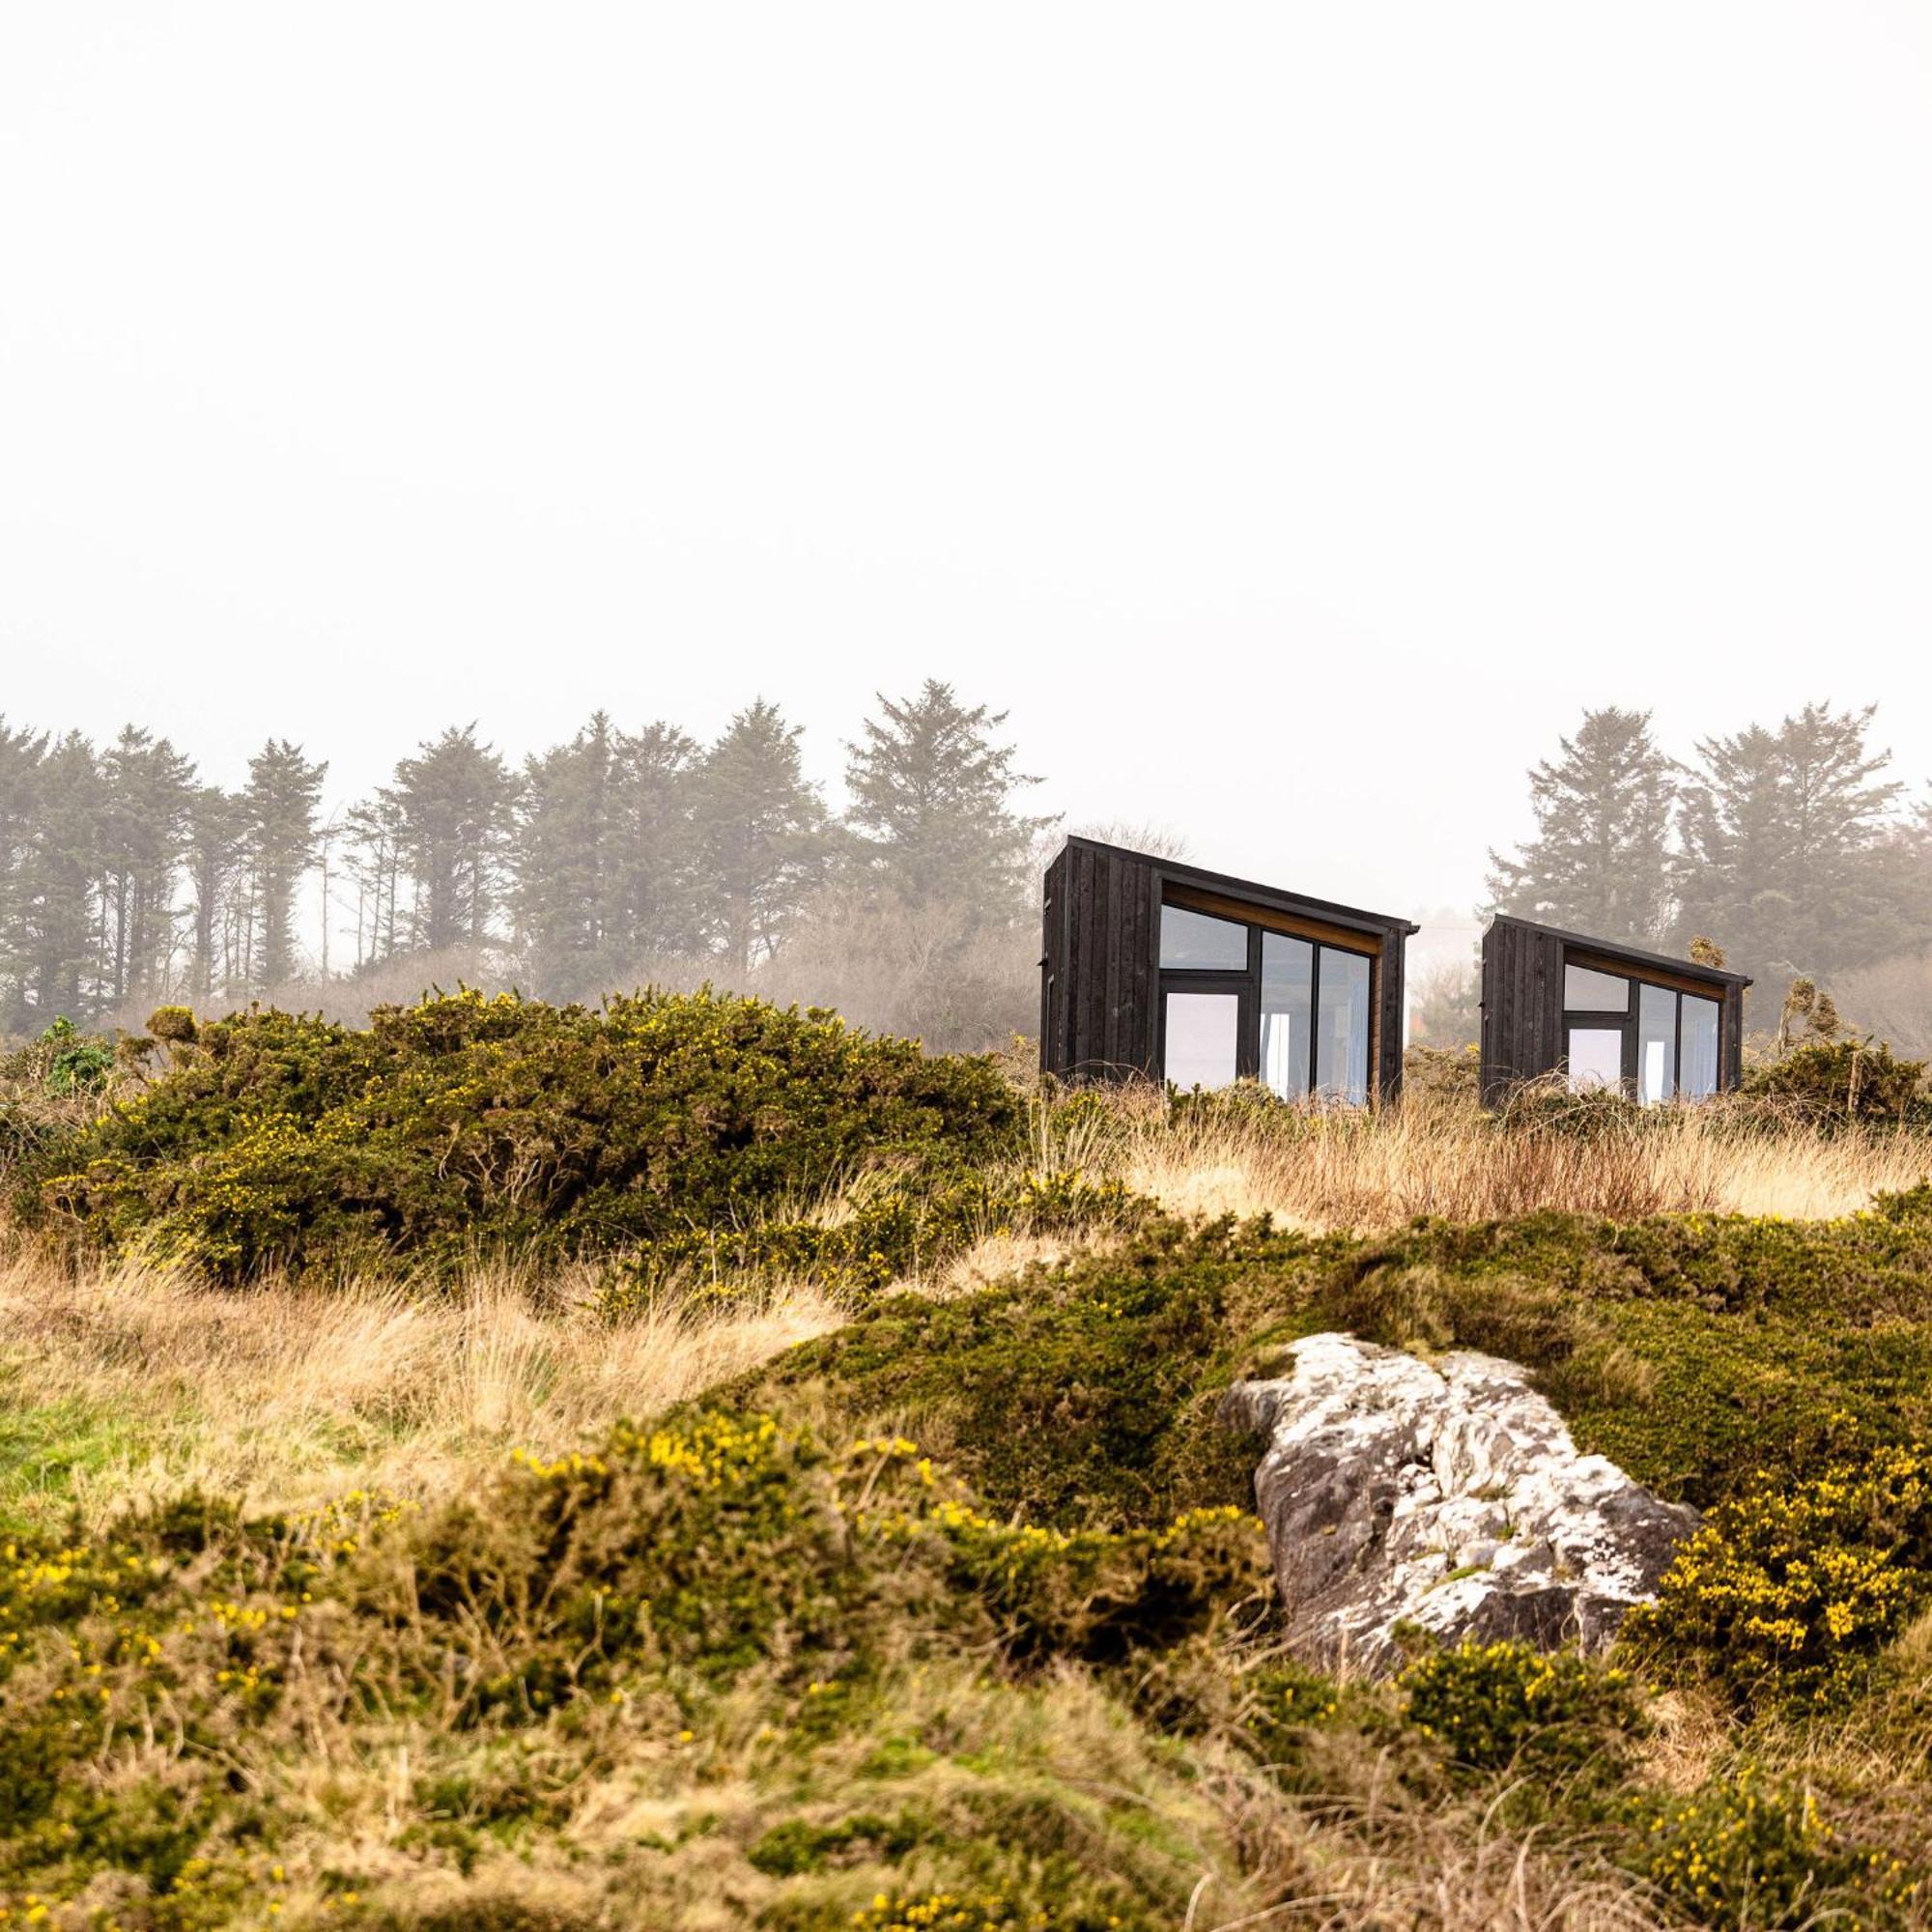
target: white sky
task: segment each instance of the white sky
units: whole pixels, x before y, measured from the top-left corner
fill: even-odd
[[[812,771],[830,781],[871,693],[938,675],[1001,705],[1052,810],[1174,826],[1201,863],[1393,911],[1474,901],[1486,848],[1526,829],[1523,771],[1589,703],[1652,706],[1672,749],[1817,696],[1882,701],[1881,731],[1915,786],[1932,776],[1932,6],[1777,4],[1006,6],[95,5],[0,4],[0,711],[48,725],[154,724],[228,781],[270,730],[329,757],[337,801],[368,787],[419,737],[470,717],[514,754],[568,735],[594,706],[710,732],[759,692],[805,724]]]

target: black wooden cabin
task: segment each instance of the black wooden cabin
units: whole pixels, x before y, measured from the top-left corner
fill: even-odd
[[[1702,1097],[1736,1087],[1741,1079],[1745,976],[1506,916],[1496,916],[1482,938],[1481,1091],[1485,1104],[1495,1105],[1521,1084],[1561,1072],[1572,1089],[1614,1087],[1646,1103]]]
[[[1363,1104],[1400,1090],[1404,1043],[1404,947],[1417,927],[1406,920],[1307,897],[1076,836],[1069,838],[1046,870],[1040,1030],[1042,1072],[1067,1079],[1163,1078],[1185,1090],[1255,1077],[1283,1097]]]

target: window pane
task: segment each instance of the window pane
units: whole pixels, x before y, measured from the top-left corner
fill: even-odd
[[[1675,1079],[1677,995],[1666,988],[1640,983],[1637,1045],[1638,1100],[1649,1106],[1670,1099],[1676,1091]]]
[[[1248,928],[1243,924],[1170,905],[1161,906],[1160,959],[1161,968],[1246,970],[1248,955]]]
[[[1688,1098],[1706,1098],[1717,1093],[1719,1085],[1719,1003],[1697,996],[1684,995],[1682,1018],[1682,1064],[1680,1091]]]
[[[1268,1088],[1278,1095],[1287,1098],[1306,1097],[1310,1084],[1310,996],[1314,949],[1309,942],[1267,931],[1263,938],[1263,959],[1260,1075]]]
[[[1597,1029],[1577,1027],[1570,1029],[1568,1036],[1568,1083],[1571,1092],[1618,1087],[1622,1079],[1623,1035],[1621,1029]]]
[[[1630,981],[1623,978],[1577,966],[1566,966],[1564,976],[1564,1005],[1566,1009],[1573,1010],[1627,1013],[1630,1006]]]
[[[1196,993],[1169,992],[1165,1002],[1165,1079],[1186,1092],[1196,1087],[1216,1088],[1232,1084],[1236,1076],[1236,1051],[1240,998],[1236,993]]]
[[[1366,956],[1323,946],[1321,951],[1316,1038],[1316,1091],[1324,1097],[1363,1105],[1367,1100],[1371,962]]]

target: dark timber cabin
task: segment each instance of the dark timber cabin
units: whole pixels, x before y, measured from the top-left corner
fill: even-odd
[[[1363,1104],[1400,1090],[1404,1042],[1404,948],[1416,926],[1406,920],[1314,899],[1083,838],[1070,838],[1046,870],[1041,994],[1042,1072],[1067,1079],[1162,1078],[1184,1090],[1256,1077],[1282,1097]]]
[[[1648,1105],[1675,1098],[1701,1098],[1738,1086],[1741,1076],[1745,976],[1506,916],[1496,916],[1483,937],[1481,975],[1481,1091],[1486,1105],[1501,1102],[1514,1086],[1562,1071],[1572,1091],[1615,1086]]]

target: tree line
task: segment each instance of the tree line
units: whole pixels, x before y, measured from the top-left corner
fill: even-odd
[[[1718,945],[1729,965],[1776,991],[1797,976],[1830,982],[1932,945],[1932,795],[1914,800],[1872,737],[1875,706],[1838,711],[1821,701],[1805,705],[1777,724],[1697,740],[1692,760],[1678,761],[1658,745],[1648,713],[1613,708],[1586,712],[1579,728],[1528,773],[1535,834],[1512,854],[1491,853],[1491,908],[1628,943],[1685,953],[1700,938]]]
[[[128,1021],[169,1000],[205,1008],[299,985],[368,985],[393,961],[491,958],[490,974],[555,998],[588,998],[677,966],[737,983],[766,972],[817,923],[835,923],[855,945],[862,922],[898,947],[923,947],[928,976],[987,942],[1033,932],[1032,848],[1046,822],[1018,809],[1030,779],[999,735],[1006,714],[964,703],[950,686],[930,679],[912,696],[880,699],[846,752],[847,810],[836,816],[802,766],[799,727],[764,699],[749,705],[708,745],[666,721],[628,731],[601,711],[571,738],[513,765],[470,725],[451,727],[396,762],[389,781],[341,813],[324,816],[327,763],[289,739],[269,739],[234,789],[207,782],[170,740],[129,724],[111,744],[0,723],[0,1023],[17,1034],[64,1016]]]

